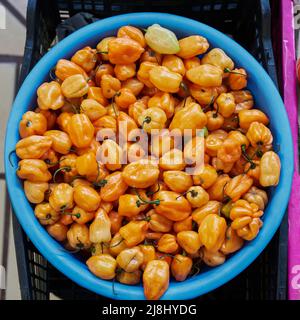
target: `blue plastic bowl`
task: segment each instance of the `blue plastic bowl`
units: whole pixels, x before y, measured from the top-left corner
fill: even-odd
[[[28,236],[37,248],[46,258],[50,263],[75,282],[84,287],[101,295],[115,299],[144,299],[142,286],[131,286],[115,283],[113,293],[111,281],[104,281],[94,276],[88,269],[84,262],[80,261],[73,255],[64,250],[62,246],[52,238],[48,234],[35,217],[31,206],[25,196],[22,185],[16,174],[17,159],[15,155],[11,156],[15,167],[10,166],[9,157],[10,152],[15,149],[15,145],[19,139],[18,125],[23,113],[32,108],[36,105],[36,90],[49,76],[49,70],[56,65],[57,61],[62,58],[69,58],[77,50],[87,45],[94,46],[101,38],[116,34],[117,29],[124,25],[132,25],[144,28],[155,23],[159,24],[174,31],[179,38],[195,34],[199,34],[207,38],[212,47],[219,47],[229,54],[237,66],[245,68],[249,75],[248,87],[255,96],[255,105],[267,113],[270,119],[270,126],[274,136],[274,144],[280,147],[278,152],[282,163],[281,177],[279,185],[271,190],[270,200],[264,215],[264,225],[256,239],[248,243],[239,251],[230,257],[224,264],[214,268],[207,268],[200,274],[183,282],[171,282],[168,290],[162,299],[191,299],[206,293],[224,284],[233,278],[246,268],[262,251],[270,241],[280,224],[288,202],[292,179],[293,167],[293,152],[291,132],[286,112],[281,97],[269,76],[255,59],[246,51],[230,38],[208,26],[193,20],[173,15],[158,13],[135,13],[112,17],[89,25],[77,31],[59,43],[46,54],[37,64],[25,80],[15,100],[7,126],[5,150],[5,164],[7,185],[14,210],[21,224]]]

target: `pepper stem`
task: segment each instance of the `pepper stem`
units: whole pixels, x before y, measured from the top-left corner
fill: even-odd
[[[54,173],[53,177],[53,181],[54,183],[56,182],[56,178],[57,174],[61,171],[69,172],[73,169],[69,166],[63,166],[65,167],[58,168]]]
[[[96,180],[92,183],[95,188],[100,187],[100,188],[104,186],[107,182],[107,180],[103,179],[102,179],[98,181],[98,179],[100,175],[100,169],[98,161],[97,164],[97,175]]]
[[[151,201],[143,199],[140,195],[136,189],[134,189],[135,192],[139,199],[139,200],[136,201],[137,208],[138,207],[142,206],[140,205],[152,204],[159,205],[161,201],[160,199],[155,200],[151,200]]]
[[[108,54],[108,51],[96,51],[96,54]]]
[[[143,128],[145,123],[149,124],[151,121],[152,120],[150,116],[146,116],[143,121],[142,124],[142,130]]]
[[[225,68],[224,71],[224,73],[229,73],[241,75],[246,77],[247,75],[240,72],[230,70],[229,68]]]
[[[155,193],[159,192],[161,187],[159,183],[158,186],[157,190],[153,191],[147,191],[146,194],[148,196],[154,195]]]
[[[255,169],[256,168],[256,164],[253,161],[249,156],[246,151],[246,145],[242,144],[244,145],[241,145],[241,148],[242,154],[245,160],[250,163],[250,166],[246,173],[251,169]]]

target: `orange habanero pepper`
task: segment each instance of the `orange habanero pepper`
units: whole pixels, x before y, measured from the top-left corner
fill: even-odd
[[[51,207],[49,203],[40,203],[35,206],[34,213],[36,217],[42,225],[49,225],[53,224],[57,221],[59,220],[60,216],[61,216],[59,212],[57,212]]]
[[[51,173],[48,170],[48,168],[46,164],[43,160],[37,159],[23,159],[25,160],[21,160],[18,164],[17,174],[19,178],[33,182],[45,182],[49,181],[52,177]]]
[[[89,146],[93,139],[94,135],[94,129],[93,125],[86,114],[74,114],[71,118],[69,123],[68,130],[69,135],[72,142],[76,147],[80,148],[84,148]]]
[[[44,83],[38,88],[37,93],[37,102],[40,109],[44,110],[53,109],[51,110],[56,110],[60,108],[64,105],[65,100],[62,94],[63,91],[60,85],[60,84],[55,81],[53,81],[49,83]]]
[[[109,61],[113,64],[130,64],[138,60],[144,51],[143,47],[137,42],[136,41],[129,38],[122,37],[120,38],[112,39],[108,44],[108,57]]]
[[[237,235],[245,240],[249,241],[255,238],[263,224],[260,218],[263,214],[263,211],[259,209],[258,205],[253,203],[249,203],[245,200],[239,200],[234,203],[232,208],[230,212],[230,219],[233,220],[231,224],[231,228],[237,232]]]
[[[130,221],[129,223],[124,226],[120,228],[119,233],[124,240],[125,244],[129,247],[132,247],[137,245],[144,241],[146,236],[146,232],[148,228],[148,222],[144,221]]]
[[[167,289],[169,285],[169,276],[170,278],[169,266],[167,262],[162,260],[153,260],[148,263],[143,274],[143,282],[144,292],[146,299],[151,300],[157,300],[164,294]]]
[[[47,152],[52,145],[52,139],[49,137],[36,135],[32,135],[32,136],[27,137],[20,140],[18,142],[16,145],[16,153],[19,158],[24,159],[36,159],[41,158],[44,153]]]
[[[115,259],[109,254],[99,254],[101,255],[96,255],[89,258],[86,263],[89,269],[93,274],[102,279],[106,280],[110,280],[115,278],[116,274],[117,263]]]
[[[44,133],[47,129],[47,119],[42,113],[38,113],[31,111],[27,111],[27,112],[23,114],[22,119],[19,124],[19,131],[21,138],[25,138],[34,135],[43,135]]]
[[[245,194],[251,187],[253,183],[253,179],[246,175],[246,174],[242,174],[232,178],[225,186],[224,189],[224,194],[230,198],[234,202],[241,198],[243,194]]]
[[[96,50],[91,48],[92,47],[87,46],[80,50],[79,50],[72,56],[71,61],[82,68],[87,72],[89,72],[94,69],[97,61],[97,57]]]
[[[62,131],[58,130],[49,130],[44,133],[44,136],[49,137],[52,139],[52,149],[57,152],[64,155],[70,152],[70,151],[72,144],[71,140],[68,134]]]
[[[157,203],[154,208],[157,213],[173,221],[178,221],[183,220],[189,216],[191,212],[191,206],[184,196],[172,191],[160,191],[154,194],[153,200]]]
[[[227,227],[226,220],[216,214],[208,214],[202,221],[200,225],[198,230],[201,243],[211,252],[217,252],[221,247],[224,241]]]
[[[181,254],[176,254],[171,264],[171,272],[176,281],[184,281],[188,276],[192,268],[193,264],[193,262],[191,258]]]
[[[88,93],[89,87],[87,81],[83,76],[79,74],[76,74],[69,77],[64,80],[61,86],[61,90],[63,94],[66,98],[78,98],[82,97]]]
[[[71,61],[64,59],[60,59],[57,64],[55,68],[55,75],[62,81],[63,81],[67,78],[73,75],[79,74],[84,76],[87,80],[87,75],[83,69],[78,65]]]

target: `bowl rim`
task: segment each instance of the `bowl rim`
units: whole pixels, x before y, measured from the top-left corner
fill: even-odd
[[[19,138],[17,122],[21,119],[23,113],[28,110],[27,106],[31,104],[37,88],[46,78],[49,71],[61,57],[67,57],[81,47],[83,42],[96,37],[99,34],[114,30],[123,25],[132,24],[142,26],[146,26],[157,23],[170,28],[180,25],[190,34],[201,34],[208,38],[213,37],[215,43],[226,43],[226,50],[223,45],[219,47],[229,52],[234,61],[238,55],[243,56],[244,64],[250,68],[252,74],[259,73],[259,79],[268,93],[268,100],[270,104],[275,104],[280,113],[280,123],[286,135],[284,151],[281,155],[282,169],[280,182],[275,190],[273,199],[268,205],[267,211],[277,210],[277,214],[272,219],[272,223],[265,224],[257,238],[250,242],[226,261],[223,265],[216,267],[183,282],[171,282],[169,288],[161,299],[191,299],[206,293],[228,282],[252,263],[268,244],[278,228],[284,215],[290,194],[293,172],[293,151],[292,138],[288,118],[281,98],[274,84],[264,69],[248,52],[233,40],[215,29],[195,20],[171,14],[152,12],[140,12],[114,16],[95,22],[76,31],[53,47],[35,66],[25,79],[15,99],[7,125],[5,144],[5,171],[7,186],[14,211],[20,223],[28,236],[36,247],[51,264],[76,283],[98,294],[114,299],[144,299],[142,286],[129,286],[118,283],[114,283],[114,290],[112,290],[112,282],[97,278],[87,269],[86,265],[78,260],[50,236],[34,216],[33,211],[24,193],[22,185],[15,172],[16,168],[10,165],[10,159],[16,164],[17,160],[16,154],[11,156],[11,151],[15,149],[15,144]]]

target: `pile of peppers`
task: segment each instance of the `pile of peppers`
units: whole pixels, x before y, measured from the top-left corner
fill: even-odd
[[[60,59],[50,74],[50,79],[37,89],[37,109],[25,112],[19,124],[20,141],[16,145],[16,154],[20,159],[16,173],[23,180],[26,197],[33,206],[35,216],[53,238],[63,243],[64,247],[72,252],[82,252],[89,270],[101,279],[118,281],[129,286],[143,282],[145,298],[158,300],[168,288],[171,276],[177,281],[182,281],[199,273],[203,265],[216,266],[224,263],[227,257],[241,248],[244,243],[255,238],[263,226],[262,217],[268,201],[267,187],[278,185],[280,177],[280,160],[273,148],[268,116],[256,107],[252,94],[247,88],[247,71],[234,65],[234,61],[220,48],[211,48],[207,39],[199,35],[192,35],[179,40],[172,31],[153,24],[145,30],[130,26],[121,26],[116,35],[102,39],[95,48],[85,47],[75,52],[70,60]],[[163,148],[163,144],[149,145],[150,155],[154,155],[159,161],[151,161],[147,152],[130,138],[123,147],[109,136],[99,140],[96,135],[102,128],[118,133],[120,122],[126,122],[128,137],[133,130],[140,128],[147,136],[154,129],[165,129],[160,139],[169,143],[170,149]],[[184,162],[184,154],[192,154],[202,146],[204,154],[203,168],[195,174],[188,174],[185,169],[193,164]],[[181,151],[168,134],[173,129],[192,131],[191,139]],[[111,161],[106,163],[97,160],[99,151],[103,153],[110,149]],[[197,144],[195,134],[197,129],[205,129],[204,145]],[[125,148],[131,160],[127,165],[119,161]],[[170,163],[169,157],[178,161]]]

